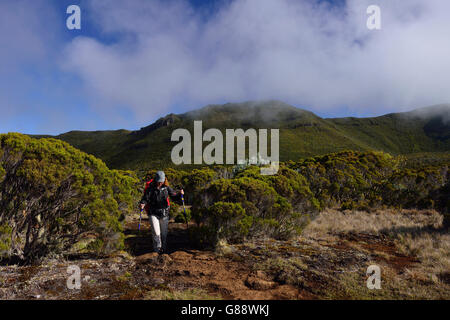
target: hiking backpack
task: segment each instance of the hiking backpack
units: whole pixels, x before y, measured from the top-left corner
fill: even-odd
[[[151,193],[149,196],[150,203],[146,206],[146,210],[151,209],[162,209],[170,207],[170,203],[168,190],[166,186],[162,186],[161,189],[153,188],[155,189],[150,191]],[[153,181],[153,179],[147,182],[144,190],[144,194],[146,194],[147,193],[150,186]]]

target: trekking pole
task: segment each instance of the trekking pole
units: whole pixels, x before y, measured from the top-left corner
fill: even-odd
[[[140,233],[141,221],[142,217],[142,213],[144,209],[141,209],[140,212],[139,224],[138,229],[138,233]]]
[[[184,200],[184,196],[182,193],[181,196],[184,212],[184,214],[187,230],[188,228],[188,223],[186,211],[185,206]]]

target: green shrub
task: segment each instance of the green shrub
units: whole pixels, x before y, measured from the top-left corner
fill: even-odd
[[[12,239],[10,253],[30,261],[51,252],[58,252],[68,249],[86,233],[94,234],[105,244],[101,247],[106,251],[123,247],[122,226],[120,220],[135,206],[137,179],[131,171],[109,170],[102,161],[82,152],[59,140],[53,139],[33,139],[24,135],[12,133],[0,135],[0,165],[4,170],[3,178],[0,182],[0,223],[9,225],[12,229]]]
[[[192,218],[191,214],[191,210],[190,209],[186,209],[186,216],[185,218],[184,212],[182,208],[181,208],[177,211],[176,211],[177,213],[174,220],[178,223],[186,223],[186,218],[188,223],[189,222],[190,222]]]
[[[0,258],[4,257],[9,255],[10,248],[11,246],[11,242],[12,228],[6,224],[2,224],[1,226],[0,224]]]
[[[217,239],[225,239],[232,242],[240,241],[248,235],[252,222],[252,217],[245,214],[245,211],[239,203],[217,202],[208,208],[206,212],[208,224]],[[214,242],[216,239],[212,239]]]
[[[298,234],[309,219],[307,211],[300,213],[295,211],[289,200],[277,193],[271,185],[273,181],[264,179],[256,179],[250,175],[240,175],[232,179],[220,179],[213,182],[199,197],[201,201],[193,206],[193,218],[200,224],[209,229],[207,235],[213,235],[213,242],[223,239],[229,242],[237,242],[247,238],[272,237],[279,239],[286,239]]]
[[[0,165],[0,182],[2,181],[6,174],[6,172],[4,168]]]
[[[214,243],[222,239],[229,242],[239,242],[247,238],[270,237],[286,239],[300,233],[305,226],[323,209],[329,207],[339,207],[343,210],[369,210],[382,207],[436,208],[445,214],[445,221],[448,221],[449,196],[449,165],[442,160],[437,167],[419,166],[415,160],[413,168],[401,157],[393,157],[387,153],[370,151],[366,152],[344,151],[336,153],[281,163],[277,174],[272,176],[261,175],[259,166],[248,165],[235,167],[219,166],[191,170],[192,172],[167,170],[167,175],[185,187],[186,195],[186,203],[192,205],[192,218],[197,224],[193,237],[203,244],[209,242]],[[184,223],[184,217],[180,213],[175,219]]]
[[[449,180],[449,174],[448,165],[442,165],[438,167],[408,167],[401,157],[395,158],[386,153],[378,152],[363,152],[345,151],[301,160],[297,162],[290,162],[289,167],[295,170],[305,177],[315,198],[319,200],[322,208],[326,207],[339,206],[343,209],[355,209],[366,210],[380,206],[418,208],[438,208],[442,210],[446,207],[439,199],[443,193],[440,188]]]

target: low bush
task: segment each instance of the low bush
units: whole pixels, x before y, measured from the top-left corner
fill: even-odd
[[[318,210],[312,195],[307,186],[302,191],[299,186],[299,181],[304,182],[298,174],[294,174],[298,181],[293,178],[289,179],[282,173],[291,172],[281,170],[278,176],[268,177],[254,175],[255,168],[250,168],[231,179],[219,179],[211,183],[209,187],[203,190],[199,197],[200,201],[196,202],[193,207],[194,217],[197,223],[207,227],[206,234],[214,236],[210,239],[213,243],[223,239],[231,243],[251,238],[270,237],[281,239],[286,239],[299,234],[309,220],[309,216]]]
[[[18,256],[26,260],[32,260],[50,253],[61,252],[68,249],[84,235],[88,233],[97,237],[97,250],[103,253],[123,247],[123,238],[121,221],[131,208],[135,207],[137,179],[134,173],[127,171],[109,170],[102,161],[82,152],[59,140],[53,139],[33,139],[24,135],[12,133],[0,135],[0,226],[9,226],[0,228],[1,250],[4,257]]]

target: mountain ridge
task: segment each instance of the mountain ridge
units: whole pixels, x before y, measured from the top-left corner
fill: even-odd
[[[392,154],[406,154],[422,152],[450,152],[450,104],[437,105],[399,113],[392,113],[380,116],[360,118],[354,117],[332,118],[322,118],[310,111],[298,108],[277,100],[266,101],[249,101],[240,103],[214,104],[180,114],[169,114],[138,130],[71,131],[55,136],[44,136],[63,140],[84,151],[103,159],[111,168],[126,169],[138,169],[170,166],[170,151],[176,143],[170,141],[171,132],[177,128],[185,128],[192,132],[194,120],[203,120],[203,130],[216,127],[222,131],[227,128],[268,128],[280,128],[280,160],[295,160],[299,158],[346,150],[376,150],[388,152]]]

